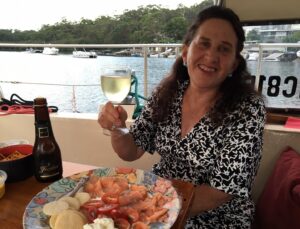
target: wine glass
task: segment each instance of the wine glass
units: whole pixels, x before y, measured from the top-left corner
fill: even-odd
[[[118,68],[108,68],[102,69],[100,78],[102,90],[106,98],[114,104],[118,104],[122,102],[127,96],[130,90],[131,86],[131,70],[128,68],[116,67]],[[106,135],[110,135],[110,131],[106,129],[103,129],[103,133]],[[112,130],[116,127],[113,125]]]

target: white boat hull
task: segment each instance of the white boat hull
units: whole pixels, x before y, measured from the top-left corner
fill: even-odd
[[[45,47],[43,50],[43,54],[48,55],[58,55],[59,51],[59,49],[52,47],[53,48]]]
[[[97,58],[97,56],[96,52],[92,51],[73,51],[72,55],[74,56],[72,57],[79,58]]]

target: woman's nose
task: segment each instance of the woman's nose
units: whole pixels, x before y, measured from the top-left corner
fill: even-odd
[[[206,50],[206,57],[210,59],[209,60],[213,61],[217,61],[218,59],[218,50],[216,48],[212,47],[210,47],[210,48]]]

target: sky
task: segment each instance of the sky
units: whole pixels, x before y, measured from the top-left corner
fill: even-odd
[[[34,30],[39,30],[44,24],[52,25],[60,21],[64,18],[69,21],[76,22],[81,20],[81,18],[89,19],[93,20],[100,16],[113,16],[122,14],[126,9],[131,10],[136,9],[140,6],[145,6],[151,4],[161,5],[163,7],[171,9],[175,9],[180,4],[189,7],[197,3],[199,3],[203,0],[126,0],[53,0],[1,0],[0,5],[1,12],[0,15],[0,29]]]

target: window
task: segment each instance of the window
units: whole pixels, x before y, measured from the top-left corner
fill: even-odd
[[[293,109],[300,109],[300,24],[291,24],[287,25],[274,25],[250,26],[244,27],[246,34],[246,41],[243,53],[246,57],[248,68],[253,77],[260,76],[256,81],[256,85],[265,97],[266,99],[266,104],[268,108]],[[259,51],[263,55],[259,59]]]

